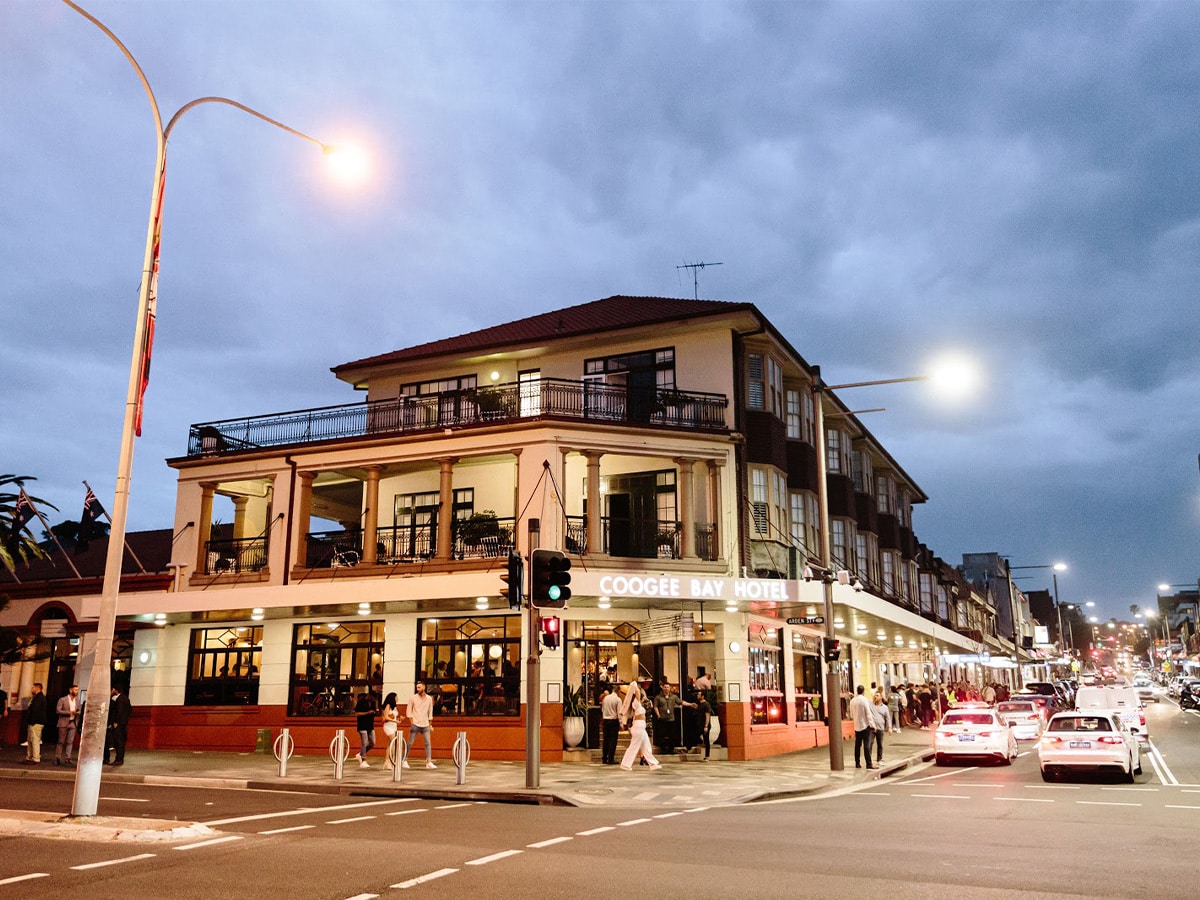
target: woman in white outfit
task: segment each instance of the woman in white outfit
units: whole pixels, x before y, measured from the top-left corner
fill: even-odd
[[[651,745],[647,731],[644,701],[645,696],[637,683],[633,681],[627,689],[621,712],[621,722],[629,722],[631,740],[621,762],[621,768],[631,772],[633,761],[640,755],[651,768],[661,768],[661,765],[653,755]]]

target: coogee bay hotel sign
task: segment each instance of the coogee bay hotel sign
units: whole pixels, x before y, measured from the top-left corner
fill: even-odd
[[[651,574],[642,572],[594,573],[579,573],[577,577],[573,571],[572,586],[577,594],[601,597],[672,601],[681,600],[734,602],[739,601],[762,601],[779,602],[796,601],[798,597],[798,581],[774,579],[720,578],[679,575]]]

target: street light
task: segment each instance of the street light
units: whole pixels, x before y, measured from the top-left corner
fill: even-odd
[[[111,684],[110,670],[122,566],[135,438],[140,435],[143,396],[149,373],[150,355],[153,339],[167,144],[171,131],[184,113],[204,103],[219,103],[232,106],[321,148],[328,155],[334,148],[232,99],[212,96],[195,99],[180,108],[164,128],[157,101],[144,72],[132,54],[107,26],[71,0],[62,1],[99,28],[120,50],[133,67],[149,99],[156,127],[157,153],[131,363],[116,480],[95,645],[81,734],[71,815],[92,817],[97,811]]]
[[[973,382],[970,371],[956,361],[948,360],[938,364],[932,374],[899,378],[826,385],[821,379],[820,366],[813,366],[811,392],[813,400],[816,447],[820,567],[824,591],[825,638],[829,640],[836,639],[834,619],[832,560],[828,495],[828,465],[823,394],[835,390],[933,380],[958,393]],[[826,663],[825,694],[824,699],[829,731],[830,771],[844,770],[839,661],[831,660]]]

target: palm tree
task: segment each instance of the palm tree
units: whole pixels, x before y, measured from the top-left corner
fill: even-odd
[[[14,570],[16,563],[46,556],[45,552],[34,539],[27,523],[23,523],[21,528],[17,531],[15,519],[16,508],[20,490],[24,488],[26,481],[37,480],[34,476],[0,475],[0,559],[9,570]],[[57,510],[57,507],[41,498],[30,496],[30,500],[35,504]],[[17,486],[18,492],[5,491],[12,486]]]

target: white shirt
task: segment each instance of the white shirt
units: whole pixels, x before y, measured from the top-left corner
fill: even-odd
[[[848,704],[848,711],[853,722],[855,731],[861,731],[867,729],[874,729],[874,718],[870,702],[864,694],[856,694]]]
[[[433,709],[433,699],[430,695],[413,694],[408,701],[406,713],[413,726],[424,728],[430,726]]]
[[[609,693],[605,698],[601,706],[602,719],[616,719],[619,717],[621,705],[621,698],[615,691]]]

